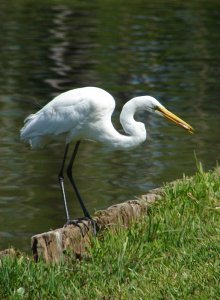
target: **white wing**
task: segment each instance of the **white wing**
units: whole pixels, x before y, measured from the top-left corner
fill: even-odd
[[[43,146],[43,141],[45,137],[51,137],[66,134],[66,141],[68,142],[74,138],[86,138],[85,127],[88,131],[88,125],[96,121],[96,120],[112,114],[115,104],[114,100],[110,94],[99,88],[87,87],[85,88],[76,89],[63,93],[56,97],[35,114],[31,115],[25,119],[25,124],[21,131],[21,139],[29,141],[33,148]]]

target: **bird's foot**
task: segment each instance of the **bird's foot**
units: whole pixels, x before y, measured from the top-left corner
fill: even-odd
[[[74,225],[78,227],[80,229],[82,236],[86,236],[85,235],[89,230],[89,225],[91,224],[93,231],[94,236],[96,236],[99,230],[99,227],[96,221],[91,218],[87,217],[81,217],[83,218],[78,218],[74,220],[67,220],[67,221],[64,225],[64,227],[67,227],[69,225]],[[84,232],[82,231],[83,227],[85,228]],[[83,226],[80,225],[82,224]],[[85,231],[86,229],[86,233]]]

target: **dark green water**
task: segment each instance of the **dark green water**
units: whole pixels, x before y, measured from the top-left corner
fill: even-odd
[[[99,86],[110,92],[117,101],[117,108],[113,119],[116,127],[120,129],[118,118],[123,104],[132,97],[145,94],[153,95],[167,107],[192,125],[196,130],[196,134],[192,136],[157,116],[141,114],[140,119],[147,124],[149,137],[146,143],[128,153],[120,152],[106,153],[94,143],[86,141],[82,144],[76,165],[76,180],[90,212],[133,198],[145,193],[151,188],[160,186],[167,182],[195,172],[194,150],[206,169],[213,168],[220,157],[220,136],[219,132],[220,112],[220,1],[191,1],[187,4],[177,1],[70,1],[17,1],[1,1],[0,6],[1,33],[0,38],[0,136],[1,140],[0,181],[0,248],[6,248],[11,244],[24,250],[29,250],[30,236],[64,224],[65,216],[57,180],[57,175],[64,149],[62,144],[54,143],[43,150],[33,151],[19,141],[19,131],[26,116],[36,111],[56,95],[66,90],[83,86]],[[82,216],[81,211],[69,186],[67,189],[73,217]]]

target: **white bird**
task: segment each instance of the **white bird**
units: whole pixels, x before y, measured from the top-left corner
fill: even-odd
[[[20,131],[21,139],[30,143],[32,148],[36,148],[43,147],[50,139],[61,138],[64,140],[66,145],[59,175],[59,180],[66,213],[67,224],[71,223],[67,203],[64,187],[64,177],[63,172],[69,146],[71,141],[75,139],[76,143],[74,150],[67,168],[67,175],[72,185],[85,216],[85,218],[92,219],[84,204],[74,181],[72,174],[72,168],[79,146],[81,140],[93,140],[101,143],[113,150],[118,149],[128,149],[137,146],[146,140],[147,134],[144,124],[135,120],[134,115],[139,111],[149,111],[165,117],[169,120],[186,129],[189,133],[193,133],[193,128],[184,121],[166,109],[161,103],[151,96],[142,96],[133,98],[124,105],[120,115],[120,121],[126,135],[120,134],[114,127],[111,121],[111,117],[115,107],[115,100],[110,94],[102,89],[94,87],[84,87],[75,89],[62,93],[56,97],[35,114],[32,114],[26,118],[24,126]]]

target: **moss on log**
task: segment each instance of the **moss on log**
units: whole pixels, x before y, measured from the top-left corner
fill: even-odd
[[[31,238],[31,245],[35,261],[38,261],[40,257],[47,262],[58,262],[65,258],[65,252],[67,251],[73,253],[76,258],[80,259],[87,254],[87,248],[90,243],[90,237],[93,232],[93,228],[91,223],[87,221],[84,221],[78,225],[80,226],[72,225],[36,235]],[[133,222],[138,220],[141,216],[146,215],[149,205],[159,199],[160,199],[162,192],[162,188],[152,190],[147,194],[142,196],[136,200],[130,200],[120,204],[113,205],[105,210],[96,211],[94,218],[101,231],[107,227],[116,226],[128,226]]]

